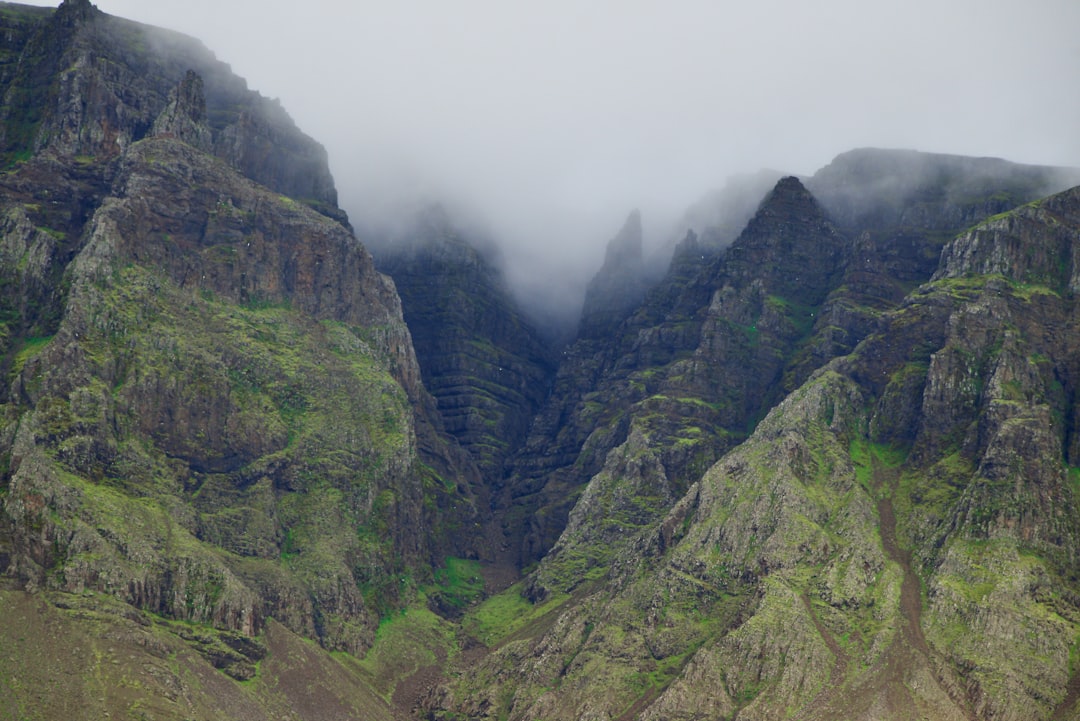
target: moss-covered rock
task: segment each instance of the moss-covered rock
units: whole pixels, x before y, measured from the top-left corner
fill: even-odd
[[[342,220],[321,147],[298,131],[282,111],[250,91],[196,42],[103,15],[87,2],[71,0],[54,13],[33,13],[11,30],[27,47],[16,67],[6,69],[8,103],[0,110],[8,140],[30,149],[0,180],[0,284],[0,573],[14,603],[33,592],[28,624],[56,624],[57,614],[96,619],[82,631],[65,621],[60,625],[76,639],[125,635],[124,673],[101,677],[100,702],[62,714],[76,719],[145,712],[165,719],[199,714],[219,692],[222,705],[206,718],[313,718],[320,714],[390,718],[390,701],[370,691],[367,676],[329,658],[330,650],[360,656],[372,645],[380,619],[410,604],[446,554],[471,543],[460,530],[478,519],[470,487],[476,472],[428,420],[432,411],[392,282],[375,271],[371,257]],[[26,667],[26,682],[5,677],[3,694],[19,717],[59,713],[59,706],[42,703],[29,680],[52,673],[56,644],[36,655],[25,645],[6,645]],[[40,90],[40,122],[27,137],[11,135],[18,89],[42,73],[54,75]],[[92,681],[102,660],[98,643],[88,665],[70,666]],[[304,674],[325,672],[347,686],[332,692]],[[29,66],[35,48],[46,48],[58,65]],[[129,674],[142,663],[155,678]],[[150,631],[129,633],[128,620]]]

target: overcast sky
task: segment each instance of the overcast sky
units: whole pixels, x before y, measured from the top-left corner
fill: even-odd
[[[368,1],[184,0],[97,0],[100,10],[195,35],[263,95],[278,97],[302,129],[326,145],[343,205],[358,223],[399,199],[421,195],[473,207],[503,242],[530,248],[576,248],[598,263],[605,243],[635,206],[641,208],[647,232],[660,233],[662,224],[732,173],[768,167],[807,175],[853,146],[876,146],[1001,157],[1022,162],[1080,165],[1080,3],[1076,0],[889,0],[698,0]]]

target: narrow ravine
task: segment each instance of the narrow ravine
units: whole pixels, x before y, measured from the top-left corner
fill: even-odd
[[[916,700],[908,683],[912,668],[925,664],[944,698],[951,698],[958,712],[971,721],[976,721],[964,699],[954,698],[942,681],[933,653],[926,641],[921,622],[922,612],[921,582],[913,569],[911,552],[900,548],[897,539],[895,513],[891,498],[885,493],[896,485],[898,470],[886,468],[875,459],[873,463],[873,486],[880,495],[877,506],[882,547],[887,557],[901,568],[900,611],[904,621],[884,657],[881,673],[887,705],[894,711],[914,708]]]
[[[901,551],[896,541],[896,520],[891,500],[883,497],[877,504],[880,526],[880,531],[883,548],[890,560],[898,564],[903,572],[900,601],[901,612],[905,620],[904,636],[910,645],[929,658],[931,653],[925,639],[921,624],[921,590],[920,581],[911,568],[911,555],[909,551]]]

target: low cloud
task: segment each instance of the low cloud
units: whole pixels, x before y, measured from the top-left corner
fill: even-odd
[[[557,1],[527,4],[488,1],[360,3],[320,0],[289,4],[247,0],[148,3],[143,0],[97,0],[101,10],[195,35],[266,96],[279,97],[300,127],[327,146],[342,203],[359,227],[388,221],[405,209],[433,200],[460,209],[504,245],[509,277],[525,294],[561,296],[600,265],[605,245],[633,207],[641,210],[648,243],[661,243],[687,207],[734,174],[766,167],[807,176],[847,148],[872,146],[1003,157],[1021,162],[1080,165],[1080,97],[1072,89],[1080,70],[1080,4],[1070,0],[1037,0],[1033,3],[923,0],[885,6],[853,0],[767,0],[738,7],[704,0],[675,3]]]

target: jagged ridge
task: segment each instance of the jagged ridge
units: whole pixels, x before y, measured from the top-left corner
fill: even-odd
[[[648,718],[742,717],[784,707],[808,718],[906,717],[914,709],[933,718],[1048,718],[1076,702],[1068,659],[1080,616],[1072,596],[1049,591],[1068,587],[1076,573],[1077,495],[1069,476],[1075,446],[1073,385],[1076,357],[1073,337],[1078,195],[1072,191],[982,223],[947,246],[935,277],[877,319],[854,353],[835,361],[771,411],[753,434],[675,503],[655,444],[636,422],[577,501],[566,529],[531,581],[532,598],[563,607],[534,636],[507,643],[458,685],[459,701],[443,705],[475,715],[567,718],[586,713]],[[924,608],[916,591],[921,581],[931,594]],[[673,510],[660,522],[654,509],[669,502]],[[531,669],[527,678],[513,671],[524,663]]]

